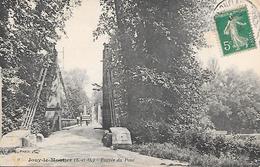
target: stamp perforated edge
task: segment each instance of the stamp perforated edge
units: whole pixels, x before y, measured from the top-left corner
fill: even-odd
[[[246,4],[242,4],[244,5],[239,5],[235,7],[227,7],[227,8],[222,10],[215,13],[214,14],[213,19],[215,23],[214,34],[217,39],[216,38],[217,44],[217,48],[218,46],[219,53],[223,53],[220,55],[223,57],[230,57],[232,55],[241,55],[245,53],[245,51],[250,51],[255,49],[258,48],[258,45],[255,39],[255,33],[253,28],[252,27],[251,22],[251,18],[249,14],[248,9]],[[224,54],[221,44],[220,38],[217,30],[217,26],[215,18],[216,16],[224,13],[241,9],[241,8],[245,8],[248,16],[249,21],[249,25],[252,31],[252,33],[253,39],[255,43],[255,47],[254,47],[247,49],[241,50],[236,52],[225,54]]]

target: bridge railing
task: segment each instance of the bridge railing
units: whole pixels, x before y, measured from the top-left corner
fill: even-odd
[[[77,123],[77,119],[61,119],[61,124],[62,128],[71,126],[76,125],[77,125],[78,121]]]

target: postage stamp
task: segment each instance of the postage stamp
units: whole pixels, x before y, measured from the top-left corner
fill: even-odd
[[[251,28],[250,20],[248,14],[247,7],[245,6],[236,9],[222,12],[215,15],[215,21],[217,28],[218,35],[220,40],[221,46],[224,56],[237,52],[238,52],[254,48],[256,48],[256,44],[252,27]]]

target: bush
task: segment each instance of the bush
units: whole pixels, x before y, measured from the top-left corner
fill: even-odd
[[[0,148],[0,155],[5,155],[15,152],[16,148],[12,147],[13,148]]]
[[[151,121],[139,120],[138,123],[134,122],[132,122],[126,127],[130,130],[132,138],[134,142],[139,144],[143,143],[154,142],[160,143],[169,142],[171,139],[172,133],[169,129],[169,125],[166,124],[166,123]]]
[[[141,154],[156,157],[162,158],[175,160],[177,159],[181,161],[189,161],[190,159],[190,155],[196,153],[193,151],[188,150],[190,149],[182,149],[173,144],[169,143],[162,143],[164,144],[156,143],[148,143],[146,144],[136,145],[132,145],[130,148],[131,151],[139,152]]]
[[[77,125],[77,120],[75,119],[76,120],[62,121],[62,127],[68,127],[72,126]]]
[[[187,152],[187,149],[195,151],[202,156],[212,156],[216,158],[227,157],[232,157],[233,160],[238,160],[242,158],[240,157],[245,157],[247,160],[252,162],[259,161],[260,153],[260,146],[251,138],[240,138],[237,136],[233,136],[228,138],[224,136],[215,136],[211,134],[195,129],[190,129],[190,130],[178,133],[174,133],[166,129],[169,129],[166,124],[160,123],[149,123],[150,126],[146,126],[149,124],[146,122],[142,122],[142,121],[137,124],[141,126],[132,126],[136,128],[130,128],[134,143],[141,144],[139,147],[144,148],[138,151],[146,155],[150,155],[159,156],[165,158],[172,159],[187,160],[188,157],[184,155],[180,157],[179,150],[171,145],[163,144],[163,147],[172,151],[167,151],[163,150],[163,155],[157,150],[160,150],[157,145],[152,145],[147,143],[174,143],[178,148],[182,148],[182,153],[184,148]],[[154,149],[146,149],[144,147],[154,147]],[[206,157],[213,161],[215,160],[210,157]],[[234,162],[228,160],[231,165]],[[177,150],[176,154],[172,149],[173,150]],[[194,157],[199,157],[198,155]],[[196,161],[195,159],[192,161]]]
[[[208,155],[213,156],[217,158],[226,157],[230,157],[237,160],[243,157],[252,162],[260,160],[260,145],[252,138],[248,137],[230,136],[228,137],[206,133],[202,130],[195,128],[180,132],[176,132],[172,129],[170,125],[165,123],[146,120],[141,120],[137,123],[133,123],[128,126],[132,136],[132,139],[135,144],[139,144],[147,146],[146,143],[173,143],[178,147],[183,149],[185,148],[197,151],[201,155]],[[173,152],[164,152],[164,156],[170,155],[166,157],[175,157],[180,155]],[[156,155],[160,153],[150,149],[149,152],[145,152],[146,155]],[[175,151],[179,149],[174,148]],[[172,147],[171,145],[166,147]],[[179,158],[183,159],[183,157],[179,157]],[[145,151],[145,149],[141,151]]]
[[[33,134],[37,134],[39,133],[43,135],[44,137],[48,137],[52,132],[51,130],[50,123],[49,121],[41,121],[37,122],[34,122],[32,125],[31,131]]]
[[[255,141],[250,138],[242,140],[243,139],[239,139],[235,136],[231,138],[227,138],[224,136],[215,136],[215,137],[210,134],[204,133],[194,130],[190,130],[185,132],[177,134],[172,137],[172,142],[176,144],[178,146],[182,148],[193,148],[197,150],[200,154],[205,155],[203,154],[213,155],[219,158],[223,155],[228,156],[230,155],[238,159],[238,158],[243,156],[248,158],[251,161],[257,160],[260,156],[260,147]]]
[[[189,162],[191,166],[209,167],[258,167],[258,165],[254,163],[251,163],[247,162],[247,159],[243,158],[242,157],[238,159],[230,157],[222,157],[218,158],[214,156],[210,155],[198,155],[191,157],[191,159]]]
[[[146,143],[148,144],[134,145],[129,149],[132,151],[138,152],[141,154],[155,157],[167,159],[184,161],[189,162],[190,165],[194,167],[196,166],[201,167],[258,167],[258,165],[254,163],[250,163],[246,157],[242,157],[238,158],[230,156],[220,156],[219,158],[213,155],[209,155],[205,154],[203,155],[199,153],[195,150],[186,148],[181,148],[171,143],[163,143],[165,144],[157,143]]]

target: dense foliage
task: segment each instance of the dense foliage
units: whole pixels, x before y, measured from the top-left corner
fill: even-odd
[[[156,143],[149,143],[145,144],[139,145],[134,145],[129,148],[131,151],[135,151],[145,155],[161,158],[175,160],[184,161],[184,163],[189,163],[189,166],[208,167],[258,167],[259,165],[256,160],[252,162],[250,162],[247,156],[243,155],[244,156],[239,156],[227,155],[221,154],[221,156],[217,156],[210,154],[202,154],[198,152],[196,148],[181,148],[173,143],[162,143],[164,144]],[[239,151],[240,147],[236,148],[237,144],[233,144],[232,150],[236,150]],[[253,147],[251,150],[242,150],[246,152],[243,153],[249,153],[246,151],[254,151]],[[212,147],[212,144],[208,145]]]
[[[216,129],[221,130],[225,130],[229,132],[236,133],[254,133],[259,132],[260,124],[260,80],[259,76],[252,71],[248,71],[242,72],[237,70],[233,68],[222,71],[219,68],[217,63],[214,59],[210,64],[209,69],[216,75],[212,81],[205,85],[205,90],[207,93],[208,115],[214,124]]]
[[[206,70],[202,68],[195,56],[196,47],[198,48],[204,45],[203,34],[207,29],[207,24],[211,25],[207,16],[211,13],[211,10],[214,5],[214,1],[172,1],[168,0],[164,1],[132,0],[122,1],[120,0],[110,1],[100,0],[103,7],[103,12],[100,17],[99,25],[94,33],[94,37],[104,34],[110,35],[110,40],[106,47],[105,51],[109,67],[113,73],[113,84],[117,117],[121,120],[120,125],[128,127],[131,131],[134,140],[138,142],[164,142],[169,140],[170,136],[177,132],[181,132],[194,127],[199,129],[214,128],[218,130],[226,130],[238,133],[241,132],[251,132],[259,128],[259,76],[251,72],[245,72],[239,73],[232,69],[220,71],[218,65],[213,62]]]
[[[34,124],[38,132],[45,128],[39,124],[43,124],[45,105],[48,94],[48,89],[51,87],[50,84],[55,73],[54,71],[57,54],[55,46],[59,37],[64,30],[65,21],[70,17],[73,8],[79,4],[79,0],[38,0],[32,1],[26,0],[22,1],[16,0],[1,0],[0,3],[0,47],[0,62],[3,69],[3,126],[4,124],[3,131],[6,133],[12,130],[18,129],[21,123],[24,114],[30,102],[35,89],[36,89],[40,69],[45,66],[49,66],[49,69],[46,83],[44,86],[39,105],[35,121],[37,125]]]
[[[137,129],[151,129],[146,133],[155,133],[162,125],[173,131],[183,131],[193,126],[200,127],[200,121],[205,113],[203,92],[200,87],[210,78],[210,73],[202,69],[194,56],[192,45],[201,46],[204,40],[200,40],[204,29],[200,24],[203,20],[203,12],[197,5],[211,5],[208,3],[199,1],[172,1],[168,0],[164,1],[151,0],[101,1],[103,8],[103,12],[100,17],[100,21],[97,29],[94,33],[95,38],[102,34],[108,34],[111,38],[108,44],[108,53],[111,57],[112,61],[110,65],[113,71],[113,79],[117,110],[118,116],[121,121],[121,126],[127,126],[131,131],[133,136],[140,137],[145,132]],[[140,141],[154,140],[146,138]]]
[[[68,95],[67,100],[72,110],[73,114],[75,117],[80,116],[80,113],[83,113],[84,109],[84,105],[89,113],[91,107],[87,96],[85,91],[85,87],[87,83],[88,80],[88,76],[86,75],[86,71],[78,69],[75,69],[64,73],[64,81],[66,89]],[[71,113],[71,111],[68,112]]]
[[[109,55],[107,61],[111,62],[109,67],[113,72],[113,80],[116,104],[121,126],[126,126],[131,132],[132,137],[135,143],[165,143],[163,144],[144,144],[143,152],[148,155],[152,155],[163,158],[180,159],[175,154],[179,155],[174,149],[186,148],[193,149],[194,156],[190,164],[204,166],[257,166],[246,161],[257,160],[260,154],[258,144],[251,141],[241,141],[236,138],[228,139],[221,137],[213,137],[204,133],[206,128],[211,128],[215,127],[219,130],[226,130],[240,132],[244,129],[257,129],[259,117],[259,77],[251,72],[239,73],[233,70],[227,70],[219,73],[217,66],[212,66],[204,71],[194,56],[192,45],[199,46],[203,45],[202,35],[204,30],[200,23],[206,24],[207,19],[203,17],[203,12],[210,13],[207,9],[211,10],[210,2],[192,1],[156,1],[150,0],[102,1],[103,9],[98,28],[94,33],[95,38],[104,33],[111,37],[106,49],[105,53]],[[137,145],[140,149],[143,145]],[[168,145],[160,147],[155,146]]]

